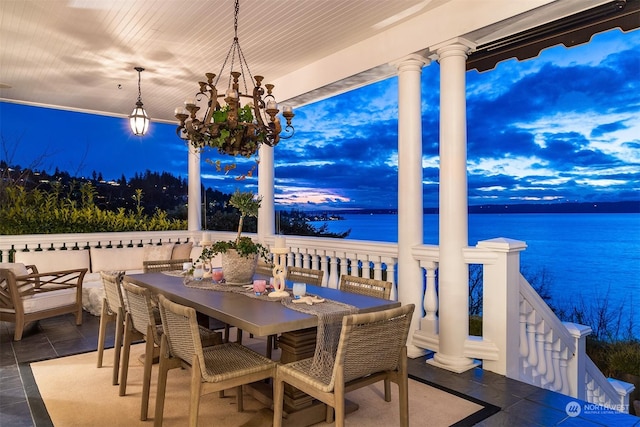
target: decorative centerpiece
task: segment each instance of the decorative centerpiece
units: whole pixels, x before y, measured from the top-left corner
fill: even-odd
[[[237,235],[236,239],[231,241],[218,241],[204,248],[199,259],[206,263],[216,255],[221,254],[222,271],[226,283],[232,285],[244,285],[251,284],[254,276],[258,258],[261,257],[268,262],[268,250],[262,244],[253,242],[251,238],[241,236],[245,216],[257,217],[262,198],[256,197],[254,193],[236,190],[229,200],[229,204],[240,211],[240,216]]]
[[[285,279],[286,275],[285,268],[285,258],[289,251],[289,249],[286,245],[285,237],[279,236],[275,238],[275,244],[271,251],[274,255],[274,266],[272,271],[274,280],[273,285],[274,291],[269,294],[269,297],[275,298],[280,297],[286,297],[289,295],[285,288]]]

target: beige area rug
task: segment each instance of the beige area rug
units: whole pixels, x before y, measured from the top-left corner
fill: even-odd
[[[118,386],[111,385],[113,349],[106,350],[103,368],[96,368],[97,353],[93,352],[39,362],[31,364],[32,372],[42,398],[54,426],[59,427],[83,426],[127,427],[152,425],[155,405],[157,365],[153,368],[149,417],[146,422],[139,421],[143,368],[137,357],[144,351],[143,345],[135,345],[132,350],[126,396],[118,396]],[[414,426],[449,426],[480,410],[482,406],[410,379],[409,390],[410,424]],[[202,397],[199,415],[199,425],[205,426],[218,425],[226,427],[243,426],[272,426],[272,411],[248,394],[244,396],[245,411],[239,414],[236,410],[234,391],[228,391],[222,399],[216,392]],[[381,383],[349,393],[347,398],[361,406],[359,410],[347,416],[346,426],[395,426],[399,424],[397,387],[392,385],[393,400],[389,403],[384,401]],[[164,426],[187,426],[189,392],[189,370],[174,369],[169,372],[164,417]],[[333,425],[322,422],[316,426]]]

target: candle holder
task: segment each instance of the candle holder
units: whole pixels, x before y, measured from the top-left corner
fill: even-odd
[[[285,247],[276,247],[271,249],[271,251],[274,255],[274,260],[273,275],[274,279],[273,283],[274,291],[268,294],[271,298],[284,297],[289,295],[287,291],[285,291],[285,281],[286,277],[285,268],[285,255],[289,253],[289,248]]]

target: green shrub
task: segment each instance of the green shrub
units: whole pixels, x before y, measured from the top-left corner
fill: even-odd
[[[0,234],[7,235],[107,232],[179,230],[187,229],[187,222],[183,220],[173,220],[168,218],[167,213],[158,209],[151,215],[146,215],[140,205],[142,195],[141,191],[136,191],[136,210],[127,210],[120,208],[115,211],[104,210],[96,206],[94,202],[95,191],[91,183],[85,183],[76,188],[72,187],[67,194],[62,194],[60,186],[53,185],[51,191],[46,192],[39,189],[27,190],[23,187],[15,185],[3,186],[0,191],[0,199],[9,201],[0,205]],[[77,201],[78,191],[80,196]]]

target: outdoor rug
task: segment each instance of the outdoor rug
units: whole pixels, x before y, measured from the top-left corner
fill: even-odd
[[[103,368],[96,368],[97,353],[93,352],[32,363],[30,367],[42,400],[31,397],[30,402],[37,418],[50,419],[54,427],[89,426],[129,427],[152,425],[156,388],[157,364],[153,369],[148,421],[139,421],[143,368],[137,357],[144,352],[144,345],[136,345],[132,347],[126,396],[118,396],[118,386],[111,385],[113,349],[105,350]],[[409,379],[410,426],[449,426],[470,418],[482,410],[483,406],[434,387]],[[243,413],[237,413],[233,390],[226,392],[222,399],[216,392],[203,396],[200,404],[199,425],[221,425],[226,427],[243,426],[272,426],[272,411],[245,392]],[[349,426],[395,426],[399,425],[397,387],[392,384],[392,402],[384,402],[382,383],[351,392],[347,395],[348,399],[358,404],[360,409],[348,415],[345,422]],[[189,393],[189,370],[174,369],[169,372],[164,417],[164,426],[187,426]],[[322,421],[317,426],[328,426]],[[38,426],[48,424],[35,422]]]

